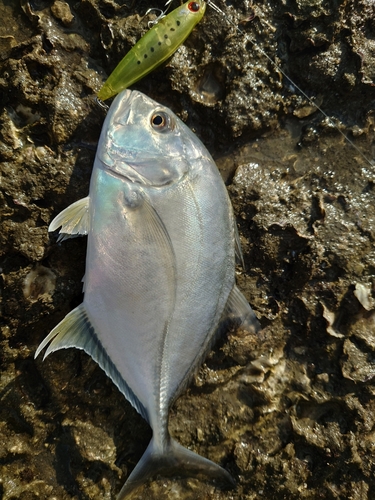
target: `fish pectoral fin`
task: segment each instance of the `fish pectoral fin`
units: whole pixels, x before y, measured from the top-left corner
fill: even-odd
[[[165,276],[169,283],[170,287],[170,293],[171,311],[173,311],[176,285],[176,258],[172,242],[166,226],[156,210],[146,195],[142,193],[141,196],[142,201],[137,208],[135,212],[136,217],[132,221],[133,226],[137,228],[137,236],[142,244],[146,246],[154,248],[154,256],[159,259],[159,265],[164,267],[165,272]]]
[[[131,473],[118,495],[117,500],[124,500],[133,491],[143,484],[159,475],[166,477],[177,476],[195,477],[204,480],[208,479],[227,488],[233,488],[235,483],[231,475],[225,469],[213,462],[193,452],[182,446],[171,438],[165,445],[163,451],[157,450],[154,439],[152,439],[143,455]]]
[[[235,284],[230,294],[226,305],[225,314],[228,318],[242,328],[249,332],[254,333],[258,332],[261,328],[260,324],[254,312],[244,296],[237,287]]]
[[[63,241],[66,239],[74,237],[88,234],[89,228],[89,198],[88,196],[70,205],[54,218],[47,231],[52,232],[61,227],[59,233],[58,242]]]

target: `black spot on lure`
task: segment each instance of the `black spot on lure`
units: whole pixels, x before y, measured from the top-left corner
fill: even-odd
[[[187,38],[195,26],[203,18],[206,8],[206,2],[202,0],[195,1],[188,1],[165,16],[161,18],[159,22],[147,32],[125,56],[113,71],[98,93],[97,98],[103,101],[112,97],[136,82],[152,71],[158,66],[168,59]]]

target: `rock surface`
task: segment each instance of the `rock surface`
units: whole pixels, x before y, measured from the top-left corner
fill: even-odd
[[[375,497],[375,384],[375,205],[374,200],[375,170],[269,61],[262,50],[333,118],[339,129],[349,136],[368,159],[374,157],[375,9],[372,0],[303,0],[260,2],[255,6],[241,0],[223,6],[227,20],[208,8],[203,20],[169,62],[133,87],[172,108],[199,136],[216,159],[226,181],[236,211],[247,270],[238,269],[238,281],[264,326],[258,337],[232,331],[217,343],[189,388],[170,411],[170,432],[185,446],[224,465],[237,478],[237,487],[229,493],[195,480],[159,480],[139,491],[137,498],[200,499],[371,499]],[[24,0],[0,3],[0,210],[1,323],[0,346],[0,497],[4,500],[34,500],[113,499],[152,437],[148,427],[91,359],[75,349],[55,353],[44,362],[32,359],[38,344],[66,313],[82,301],[80,277],[84,274],[85,239],[69,240],[60,245],[47,232],[48,224],[61,209],[86,195],[104,113],[94,102],[95,93],[120,59],[147,30],[146,9],[163,6],[163,2],[127,2],[120,0]],[[228,20],[242,27],[238,34]]]

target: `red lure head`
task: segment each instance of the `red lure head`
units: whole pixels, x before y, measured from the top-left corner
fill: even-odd
[[[200,9],[200,5],[196,2],[189,2],[188,7],[189,10],[194,13],[199,11]]]

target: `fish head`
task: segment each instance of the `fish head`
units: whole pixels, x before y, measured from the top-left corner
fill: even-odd
[[[167,108],[157,103],[147,96],[137,91],[124,90],[116,98],[111,106],[103,126],[97,154],[105,168],[131,182],[140,184],[144,186],[164,186],[178,181],[192,170],[198,164],[195,160],[205,157],[210,157],[209,153],[200,141],[182,121],[172,112]]]

